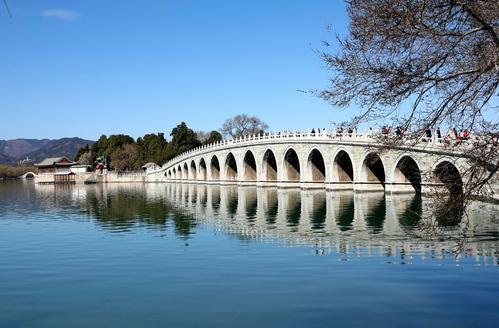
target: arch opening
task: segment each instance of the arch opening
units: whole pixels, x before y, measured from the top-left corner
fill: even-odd
[[[338,182],[347,183],[353,183],[354,179],[354,175],[353,166],[350,156],[342,149],[336,156],[333,163],[333,168]]]
[[[385,185],[385,173],[384,166],[381,159],[377,153],[371,153],[364,158],[363,167],[364,180],[371,184],[380,184],[384,189]]]
[[[252,152],[248,150],[245,155],[244,158],[243,162],[244,174],[244,180],[247,181],[256,181],[257,179],[257,174],[256,161],[254,156]]]
[[[270,149],[265,152],[263,159],[263,169],[264,177],[266,181],[276,181],[277,179],[277,164],[275,156],[273,152]]]
[[[299,182],[300,180],[300,165],[299,160],[297,154],[293,149],[289,149],[286,153],[284,159],[284,165],[286,176],[287,181],[292,181]]]
[[[323,157],[319,150],[315,149],[309,154],[307,163],[308,179],[315,182],[321,182],[325,181],[325,165]]]
[[[204,159],[205,158],[201,158],[200,162],[199,163],[199,179],[202,180],[206,180],[207,178],[207,170],[206,163]]]
[[[236,161],[234,155],[230,152],[227,156],[225,163],[225,179],[228,180],[237,180],[237,173],[238,173]]]
[[[187,163],[184,163],[183,169],[182,172],[182,179],[187,180],[189,175],[189,171]]]
[[[436,166],[433,173],[435,183],[440,184],[444,186],[451,196],[461,196],[463,192],[463,184],[462,180],[461,175],[455,165],[447,161],[443,161]]]
[[[214,180],[219,180],[220,178],[220,167],[218,159],[215,155],[211,158],[210,165],[211,179]]]
[[[414,192],[421,193],[421,172],[415,160],[408,156],[403,156],[398,162],[395,169],[394,176],[394,182],[398,184],[410,184],[412,187]]]
[[[177,179],[177,173],[176,168],[173,168],[173,178],[176,179]]]
[[[189,178],[196,180],[197,178],[197,170],[196,165],[193,159],[191,162],[190,169],[191,177]]]
[[[177,179],[179,179],[179,180],[183,178],[183,170],[181,166],[179,164],[177,171]]]

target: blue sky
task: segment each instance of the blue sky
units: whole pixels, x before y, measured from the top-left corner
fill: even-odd
[[[320,47],[322,40],[334,37],[324,28],[329,23],[333,31],[343,35],[348,27],[345,6],[342,1],[321,0],[243,1],[168,1],[34,0],[28,1],[8,0],[13,17],[9,18],[4,8],[0,6],[0,39],[2,43],[0,54],[0,139],[23,138],[57,138],[71,136],[96,139],[102,134],[125,133],[136,137],[153,132],[164,132],[168,135],[172,127],[184,120],[194,130],[217,130],[225,119],[242,112],[258,116],[270,125],[271,130],[329,127],[329,122],[346,120],[350,114],[335,110],[321,100],[297,91],[320,88],[328,85],[328,74],[314,50]]]

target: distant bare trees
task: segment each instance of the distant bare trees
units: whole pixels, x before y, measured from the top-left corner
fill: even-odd
[[[226,120],[220,130],[224,136],[230,136],[231,138],[235,138],[250,134],[259,134],[265,132],[269,127],[268,125],[256,116],[250,116],[246,114],[241,114]]]

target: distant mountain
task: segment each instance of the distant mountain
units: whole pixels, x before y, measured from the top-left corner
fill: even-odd
[[[24,139],[0,140],[0,163],[15,163],[20,160],[24,159],[28,157],[37,162],[42,160],[47,157],[67,156],[68,158],[73,159],[80,148],[88,144],[93,144],[94,141],[73,137],[75,138],[49,139]]]
[[[0,154],[0,164],[3,163],[10,163],[15,162],[15,159],[12,158],[2,154]]]

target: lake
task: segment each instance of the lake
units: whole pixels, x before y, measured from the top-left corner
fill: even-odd
[[[499,323],[499,214],[499,205],[473,202],[461,220],[447,220],[433,213],[429,200],[413,195],[388,195],[377,193],[328,192],[284,189],[182,184],[120,184],[69,186],[39,186],[29,182],[0,181],[0,327],[150,327],[154,326],[183,327],[215,326],[220,327],[299,327],[354,326],[385,327],[391,325],[414,327],[491,327]]]

